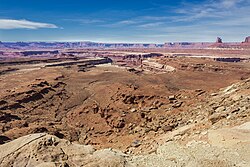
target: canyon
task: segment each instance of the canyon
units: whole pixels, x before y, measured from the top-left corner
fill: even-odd
[[[220,37],[215,43],[186,43],[146,44],[110,44],[86,42],[73,43],[63,42],[48,43],[42,42],[0,43],[0,166],[7,167],[30,166],[88,166],[133,167],[156,166],[238,166],[247,167],[250,162],[249,156],[250,140],[250,53],[249,36],[243,43],[224,43]]]

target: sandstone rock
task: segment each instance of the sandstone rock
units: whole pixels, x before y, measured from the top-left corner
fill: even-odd
[[[245,43],[250,43],[250,36],[248,36],[247,38],[246,36]]]
[[[220,113],[217,113],[213,114],[213,115],[209,117],[209,119],[212,123],[213,124],[214,124],[220,120],[227,117],[226,116],[226,115]]]
[[[146,107],[142,108],[142,111],[149,112],[152,110],[152,107]]]
[[[84,166],[91,167],[100,166],[121,167],[125,167],[129,166],[125,159],[125,155],[121,152],[108,149],[96,151],[92,146],[88,146],[70,143],[69,141],[60,139],[54,136],[48,135],[43,133],[41,134],[34,134],[22,137],[11,142],[0,146],[0,167],[7,167],[11,166],[16,167],[25,166],[30,167],[37,166],[44,167],[61,166],[65,167],[72,166],[74,167],[79,166]]]
[[[236,145],[240,146],[241,143],[244,143],[249,145],[250,141],[250,122],[249,122],[242,124],[242,125],[231,128],[226,128],[215,130],[210,130],[208,133],[208,141],[214,145],[222,147],[233,147]]]
[[[113,127],[118,128],[123,128],[125,125],[125,120],[122,118],[118,118],[120,119],[114,119],[112,123]]]
[[[137,111],[135,108],[133,108],[129,111],[133,113]]]
[[[9,139],[11,138],[9,138],[5,136],[0,135],[0,144],[3,144],[11,140]]]
[[[221,112],[225,111],[225,107],[223,106],[218,107],[215,111],[217,113],[223,113]]]
[[[175,95],[172,95],[167,98],[171,101],[176,100],[176,99]]]
[[[178,102],[174,104],[173,103],[172,107],[177,108],[181,107],[183,103],[184,102]]]
[[[136,141],[132,142],[131,146],[134,147],[139,147],[141,144],[142,143],[138,140],[134,140]]]
[[[212,93],[211,96],[217,96],[219,94],[217,93]]]
[[[171,126],[167,125],[169,126],[164,126],[160,128],[165,132],[172,131],[172,129],[175,127]]]

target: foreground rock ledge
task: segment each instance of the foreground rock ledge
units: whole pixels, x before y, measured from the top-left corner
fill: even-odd
[[[35,166],[40,167],[49,167],[60,166],[64,167],[73,166],[85,166],[89,167],[100,166],[116,166],[118,167],[127,166],[125,159],[125,155],[118,151],[108,149],[97,151],[91,146],[88,146],[70,143],[69,141],[60,139],[54,136],[42,133],[40,134],[33,134],[22,137],[15,140],[9,143],[0,146],[0,167],[11,167],[9,166],[17,167],[31,167]]]
[[[76,167],[80,166],[93,167],[142,167],[146,166],[151,167],[166,167],[164,166],[177,167],[181,166],[190,167],[228,167],[233,166],[248,167],[250,163],[250,122],[246,122],[246,123],[236,127],[213,130],[208,130],[207,134],[207,140],[195,140],[191,141],[186,144],[180,144],[179,142],[170,140],[161,146],[159,146],[155,152],[150,154],[137,156],[124,154],[117,150],[110,149],[96,150],[91,146],[81,145],[70,142],[45,133],[33,134],[22,137],[0,146],[0,167],[7,167],[11,166],[16,167],[65,167]]]

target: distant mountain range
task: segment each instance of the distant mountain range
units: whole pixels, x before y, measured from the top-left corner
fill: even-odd
[[[19,49],[31,49],[40,48],[38,49],[45,48],[52,49],[71,48],[160,48],[164,47],[164,44],[146,44],[120,43],[106,43],[86,42],[0,42],[0,48]]]
[[[230,47],[239,47],[243,46],[248,45],[250,44],[250,37],[247,37],[245,41],[241,43],[222,43],[222,39],[218,37],[216,43],[208,42],[179,42],[160,44],[147,44],[125,43],[108,43],[86,42],[0,42],[0,49],[50,49],[77,48],[93,48],[100,49],[105,48],[110,49],[115,48],[113,49],[134,48],[190,48],[190,49],[194,48],[198,48],[219,47],[223,48]]]

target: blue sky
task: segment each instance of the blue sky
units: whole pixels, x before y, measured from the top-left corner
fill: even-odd
[[[216,37],[220,36],[226,41],[243,41],[245,37],[250,35],[250,0],[188,0],[175,1],[171,0],[76,0],[0,0],[0,41],[85,41],[108,42],[128,42],[151,43],[158,43],[184,41],[215,41]]]

